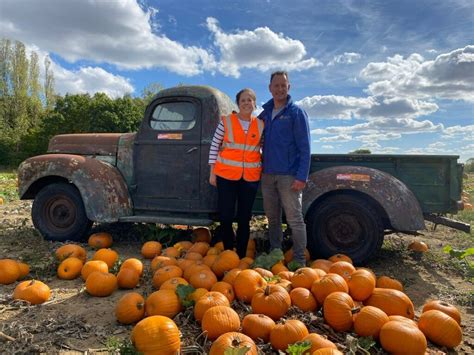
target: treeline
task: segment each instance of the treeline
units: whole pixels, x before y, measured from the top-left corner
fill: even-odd
[[[43,63],[39,63],[39,58],[37,53],[33,51],[28,55],[24,44],[18,41],[12,42],[7,39],[0,39],[0,167],[16,167],[22,161],[30,156],[46,153],[49,139],[54,135],[64,133],[103,132],[128,132],[137,130],[138,126],[142,119],[146,105],[154,94],[162,88],[159,84],[152,84],[142,93],[141,97],[133,97],[129,95],[113,99],[102,93],[91,94],[69,94],[62,96],[55,93],[54,75],[51,69],[51,61],[47,56]],[[41,79],[40,72],[41,64],[45,72]]]

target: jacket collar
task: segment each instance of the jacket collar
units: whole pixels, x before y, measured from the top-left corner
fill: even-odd
[[[267,110],[272,111],[274,107],[274,99],[272,98],[263,105],[264,110]],[[287,102],[284,108],[285,109],[289,106],[293,104],[292,98],[289,94],[287,97]]]

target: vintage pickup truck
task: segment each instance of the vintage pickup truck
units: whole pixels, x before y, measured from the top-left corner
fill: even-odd
[[[210,225],[217,217],[216,189],[208,183],[209,170],[208,154],[212,136],[221,116],[229,113],[236,108],[230,98],[214,88],[202,86],[181,86],[160,91],[148,106],[138,132],[119,134],[70,134],[54,136],[50,141],[47,154],[29,158],[20,165],[18,172],[20,199],[33,199],[32,214],[33,223],[45,238],[59,241],[80,239],[87,235],[93,222],[138,222],[191,225]],[[462,165],[457,163],[458,156],[382,155],[325,155],[313,154],[311,161],[311,170],[308,183],[303,194],[304,211],[308,232],[308,248],[313,256],[327,257],[338,252],[350,255],[356,263],[363,264],[378,251],[382,244],[385,233],[396,231],[411,233],[425,229],[425,219],[467,230],[468,226],[444,218],[442,214],[455,213],[462,208]],[[254,205],[254,214],[263,214],[261,194]]]

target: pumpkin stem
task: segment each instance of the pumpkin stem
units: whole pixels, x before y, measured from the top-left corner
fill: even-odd
[[[268,284],[265,289],[265,293],[264,291],[265,296],[269,296],[270,294],[270,287]]]
[[[356,307],[351,309],[351,314],[355,314],[360,312],[361,308],[360,307]]]

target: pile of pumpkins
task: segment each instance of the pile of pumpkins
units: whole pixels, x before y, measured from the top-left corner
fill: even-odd
[[[240,259],[235,251],[223,249],[222,242],[210,247],[210,230],[201,227],[193,230],[195,242],[183,241],[165,249],[158,241],[145,242],[141,249],[142,256],[149,261],[153,276],[151,282],[155,291],[145,298],[137,292],[128,292],[116,303],[115,314],[119,323],[135,324],[130,338],[139,352],[177,353],[181,346],[179,328],[172,319],[187,306],[192,305],[195,319],[212,342],[210,354],[223,354],[228,349],[242,350],[241,354],[257,354],[256,339],[269,342],[275,350],[286,351],[306,341],[305,354],[341,354],[335,344],[323,336],[309,331],[301,320],[284,318],[292,305],[306,312],[316,312],[321,308],[325,322],[337,332],[353,331],[360,337],[370,337],[379,341],[383,349],[391,353],[425,354],[428,339],[437,345],[453,348],[462,342],[461,318],[459,310],[445,302],[434,300],[424,305],[422,313],[416,323],[413,303],[403,291],[403,286],[399,281],[387,276],[377,277],[370,269],[354,267],[349,256],[338,254],[328,259],[309,260],[309,252],[305,253],[309,265],[292,272],[286,266],[292,259],[292,250],[285,252],[285,260],[277,263],[268,270],[261,268],[251,268],[255,255],[255,242],[250,239],[246,257]],[[86,261],[86,251],[78,245],[68,244],[56,249],[56,256],[61,262],[57,271],[59,279],[72,279],[82,276],[89,295],[102,297],[111,295],[117,288],[132,289],[138,286],[144,270],[144,262],[135,258],[125,259],[116,276],[109,271],[119,259],[119,255],[111,249],[112,237],[109,233],[96,233],[89,238],[89,245],[98,249],[91,260]],[[234,300],[249,304],[253,312],[241,318],[231,305]],[[0,283],[6,278],[0,270]],[[33,280],[26,283],[41,283]]]

